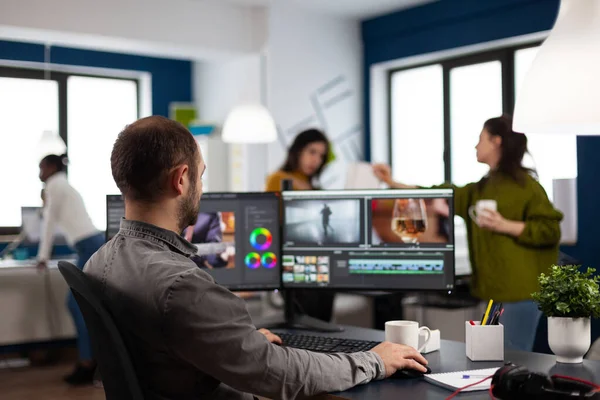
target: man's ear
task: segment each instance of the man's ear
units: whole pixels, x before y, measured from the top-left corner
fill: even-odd
[[[189,168],[186,164],[175,167],[172,171],[169,178],[170,180],[170,185],[177,195],[182,195],[187,184],[189,184],[188,179],[188,174]]]

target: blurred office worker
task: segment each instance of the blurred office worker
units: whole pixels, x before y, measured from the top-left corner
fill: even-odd
[[[53,238],[56,227],[60,226],[68,241],[75,249],[78,257],[77,265],[81,270],[88,260],[104,243],[104,236],[94,226],[84,204],[82,197],[69,183],[65,172],[66,156],[50,155],[42,159],[39,165],[39,178],[45,185],[42,196],[44,204],[43,212],[45,224],[40,243],[38,254],[38,268],[43,269],[47,267],[47,262],[50,258],[53,246]],[[71,292],[69,291],[67,305],[72,316],[77,333],[77,343],[79,355],[79,360],[73,372],[65,378],[66,382],[75,385],[92,383],[96,365],[93,359],[89,336],[83,317]]]
[[[326,165],[330,147],[329,141],[324,133],[316,129],[310,129],[300,133],[297,135],[288,151],[286,159],[283,165],[280,169],[269,176],[266,181],[266,191],[281,191],[282,180],[292,180],[294,190],[315,190],[314,182],[319,179]]]
[[[455,187],[455,213],[466,221],[471,264],[473,269],[472,294],[483,301],[490,299],[504,303],[505,309],[501,321],[505,328],[505,339],[507,347],[527,351],[532,350],[541,313],[530,297],[538,288],[538,276],[558,261],[558,256],[562,213],[554,208],[543,188],[537,180],[535,172],[523,166],[522,162],[527,150],[527,140],[526,135],[512,131],[512,120],[508,115],[486,120],[476,148],[477,161],[489,166],[490,170],[481,180],[462,187]],[[415,187],[393,181],[389,165],[374,165],[374,173],[392,188],[408,188]]]
[[[283,166],[277,171],[267,177],[265,191],[281,191],[283,180],[292,180],[293,190],[317,190],[315,185],[327,164],[330,148],[329,140],[323,132],[317,129],[308,129],[298,134],[289,148]],[[333,313],[333,307],[335,296],[334,292],[297,289],[296,293],[297,301],[301,307],[303,312],[312,317],[327,321],[331,320]]]

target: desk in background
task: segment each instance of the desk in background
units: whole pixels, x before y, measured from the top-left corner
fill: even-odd
[[[0,346],[68,339],[72,339],[76,337],[75,329],[70,315],[66,306],[66,299],[68,288],[57,268],[58,260],[50,261],[48,270],[44,273],[37,270],[35,260],[0,260],[0,314],[1,318],[0,329]]]
[[[450,391],[428,383],[421,379],[403,380],[392,380],[388,379],[358,386],[347,391],[333,394],[346,399],[370,399],[388,400],[411,399],[443,399],[452,394]],[[585,360],[583,364],[572,365],[562,364],[556,364],[554,356],[541,354],[511,351],[505,351],[505,361],[525,366],[532,371],[545,373],[549,375],[556,374],[572,376],[594,382],[600,382],[600,362]],[[440,351],[431,353],[426,356],[433,373],[438,373],[497,367],[501,367],[504,362],[471,362],[466,356],[464,343],[442,340]],[[385,335],[383,331],[345,326],[346,330],[340,333],[325,334],[310,333],[291,330],[277,330],[277,332],[287,332],[305,334],[311,334],[374,341],[382,341]],[[463,393],[459,398],[478,399],[490,399],[487,391]]]

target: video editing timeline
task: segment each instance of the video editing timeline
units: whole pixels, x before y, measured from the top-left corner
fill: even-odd
[[[351,259],[349,262],[349,272],[359,274],[396,274],[400,273],[407,274],[420,274],[443,273],[443,269],[444,265],[443,260],[415,260],[379,259],[375,260],[369,259]]]
[[[435,290],[448,290],[454,288],[454,260],[453,191],[449,189],[415,189],[411,190],[310,191],[295,191],[283,192],[283,211],[284,217],[282,263],[282,282],[285,287],[300,287],[342,289]]]
[[[200,211],[196,224],[185,229],[182,235],[189,241],[198,247],[198,254],[192,258],[196,264],[210,274],[220,284],[232,290],[266,290],[279,288],[281,272],[278,266],[281,245],[279,212],[281,199],[277,193],[204,193],[201,200]],[[111,215],[119,221],[124,215],[124,208],[121,196],[107,196],[107,215]],[[118,231],[118,225],[108,225],[107,237],[112,238]]]

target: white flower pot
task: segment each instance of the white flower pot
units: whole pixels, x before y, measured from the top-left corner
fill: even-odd
[[[551,349],[557,357],[557,362],[562,363],[583,363],[583,357],[589,349],[591,344],[591,323],[590,318],[574,318],[548,317],[548,342]]]

